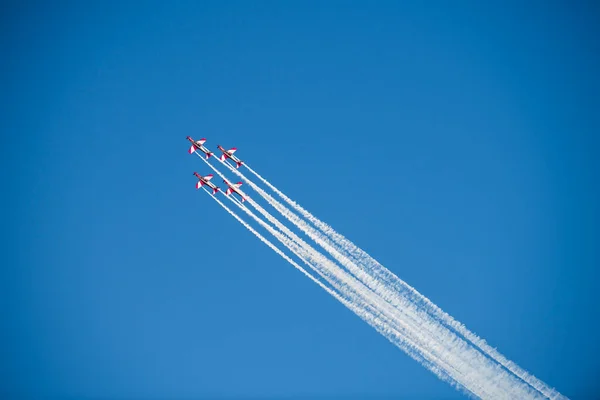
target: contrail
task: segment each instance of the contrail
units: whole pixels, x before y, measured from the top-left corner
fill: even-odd
[[[444,380],[456,386],[481,397],[491,396],[473,380],[467,381],[464,376],[464,371],[457,370],[453,365],[457,364],[456,360],[447,361],[452,355],[438,342],[432,342],[435,338],[431,339],[422,333],[422,328],[410,320],[398,319],[397,315],[388,316],[389,309],[385,312],[386,307],[374,300],[379,298],[368,294],[361,290],[362,285],[357,282],[353,284],[346,281],[340,284],[340,280],[345,280],[337,275],[344,272],[323,257],[315,259],[308,251],[276,231],[270,226],[259,218],[238,201],[239,200],[229,199],[277,238],[285,246],[298,256],[311,268],[340,292],[352,303],[377,314],[379,318],[391,327],[395,333],[393,338],[388,337],[389,340]],[[322,270],[322,265],[329,265],[330,272]],[[332,274],[337,277],[332,277],[331,270],[340,272]],[[321,255],[313,249],[316,254]]]
[[[459,340],[450,332],[440,332],[440,327],[431,328],[430,320],[425,322],[422,315],[419,320],[409,314],[401,315],[407,310],[414,308],[411,304],[404,303],[399,308],[390,310],[390,306],[373,293],[369,293],[363,296],[372,302],[377,301],[380,309],[384,310],[396,320],[411,324],[413,334],[421,345],[421,352],[424,347],[435,350],[438,365],[442,365],[452,376],[455,372],[463,376],[457,376],[462,384],[478,395],[484,397],[492,397],[489,393],[485,394],[477,391],[473,386],[480,386],[477,381],[486,383],[493,381],[488,377],[484,376],[475,381],[472,376],[478,374],[484,374],[498,377],[498,373],[489,370],[490,366],[485,364],[479,353],[473,353],[470,349],[465,347],[465,343]],[[274,224],[291,236],[302,245],[307,246],[298,238],[262,209],[258,208],[261,213]],[[456,370],[456,365],[461,365],[460,371]],[[493,392],[495,388],[488,388],[488,390]],[[345,280],[354,278],[349,275]],[[499,397],[497,392],[493,397]],[[460,348],[462,352],[456,352]],[[525,396],[521,392],[520,397]],[[513,392],[518,389],[512,388]],[[424,316],[429,320],[431,318]]]
[[[326,266],[325,277],[328,281],[332,274],[334,280],[341,283],[340,291],[353,290],[367,302],[371,304],[394,321],[408,326],[411,331],[404,334],[411,335],[415,341],[420,344],[419,351],[426,352],[426,348],[435,350],[433,355],[442,366],[450,371],[450,375],[456,378],[454,371],[459,374],[486,374],[498,377],[498,373],[490,370],[490,364],[480,354],[469,348],[468,344],[425,314],[417,316],[419,310],[414,310],[414,305],[404,301],[395,303],[396,309],[355,279],[352,275],[348,274],[298,237],[251,199],[249,199],[249,203],[254,207],[270,222],[283,232],[308,253],[303,255],[304,259],[315,260],[318,265]],[[465,383],[465,377],[459,378],[468,389],[479,383]],[[261,224],[264,223],[244,207],[244,211]],[[464,364],[458,370],[455,365]],[[504,379],[510,379],[507,375]],[[486,382],[490,380],[486,377]]]
[[[302,230],[333,256],[356,276],[373,290],[382,296],[388,301],[398,307],[397,298],[402,297],[402,291],[397,291],[390,292],[388,288],[387,282],[380,280],[376,281],[372,278],[379,276],[370,271],[366,265],[365,271],[369,274],[367,275],[359,268],[357,268],[356,264],[348,263],[349,259],[343,256],[339,251],[339,246],[335,246],[328,238],[323,236],[302,221],[294,214],[259,188],[254,184],[240,172],[236,170],[227,163],[220,161],[224,164],[232,171],[243,179],[268,202],[274,207],[284,216]],[[449,338],[446,332],[446,340],[452,340],[453,344],[457,350],[468,351],[460,340]],[[542,394],[547,395],[535,385],[535,381],[526,382],[527,375],[520,376],[512,371],[511,372],[520,378]],[[496,379],[501,377],[505,379],[512,380],[501,371],[496,371]],[[257,175],[261,181],[267,182],[268,186],[273,187],[270,183],[248,167],[249,170]],[[514,389],[518,384],[514,382],[507,382],[506,386]],[[510,364],[506,363],[505,367],[509,370],[508,366],[514,367],[515,364]],[[502,365],[501,360],[494,360]],[[487,368],[492,368],[488,361]],[[305,209],[304,213],[310,215]],[[434,327],[433,329],[438,329],[442,327]],[[313,216],[311,220],[317,220]],[[415,303],[413,298],[413,308]],[[436,335],[440,335],[439,331]],[[386,271],[387,269],[381,267]],[[439,323],[444,321],[437,321]],[[529,393],[530,396],[534,394]]]
[[[336,283],[343,279],[342,287],[348,287],[348,280],[354,278],[346,276],[347,277],[340,279],[339,275],[335,271],[337,267],[328,260],[322,255],[300,239],[273,217],[258,205],[250,199],[249,200],[269,221],[273,223],[290,236],[303,248],[309,252],[309,254],[305,253],[302,257],[316,260],[315,266],[325,265],[329,266],[329,271],[317,270],[317,272],[326,279],[335,280]],[[223,179],[226,179],[223,174],[202,157],[200,157],[209,167]],[[430,343],[429,344],[429,349],[435,349],[440,346]],[[262,224],[262,221],[251,214],[258,222]],[[408,353],[410,353],[408,350],[401,346],[400,347]],[[244,211],[249,212],[246,207],[242,206]],[[386,308],[386,304],[378,306],[381,307]],[[279,238],[271,229],[270,232]],[[457,381],[454,386],[460,386]],[[448,369],[452,370],[452,367],[445,367]],[[266,229],[270,229],[270,228],[263,225]],[[414,359],[416,357],[412,354],[411,355]],[[353,287],[355,287],[357,283],[354,283]],[[423,339],[421,333],[421,342]]]
[[[418,310],[414,303],[409,302],[397,293],[391,292],[385,283],[377,282],[363,271],[350,259],[342,255],[330,241],[276,201],[228,164],[224,164],[243,179],[283,215],[300,228],[356,276],[369,286],[372,292],[338,267],[300,239],[253,201],[249,201],[266,218],[293,239],[299,247],[305,249],[304,257],[310,258],[327,266],[323,274],[333,274],[331,285],[337,285],[340,280],[347,286],[338,286],[338,290],[353,293],[377,309],[393,328],[399,328],[403,335],[400,339],[408,339],[417,345],[416,349],[437,366],[430,366],[421,361],[426,366],[444,380],[455,380],[455,385],[463,388],[480,397],[491,398],[509,397],[514,398],[534,398],[539,396],[511,375],[477,351],[448,328],[443,326],[430,315]],[[436,373],[441,366],[450,379],[444,379],[444,374]],[[208,162],[207,163],[220,177],[226,178]],[[420,360],[401,346],[398,346],[418,361]]]
[[[333,264],[319,252],[314,249],[299,238],[282,224],[251,199],[247,201],[254,206],[259,212],[279,229],[287,235],[300,246],[306,249],[313,256],[307,255],[303,257],[311,257],[311,259],[316,259],[317,265],[324,265],[328,266],[329,270],[334,272],[323,272],[329,276],[334,275],[334,279],[338,281],[344,281],[343,285],[349,285],[355,288],[359,286],[356,290],[363,291],[368,290],[356,282],[348,281],[355,278],[349,276],[345,276],[342,271],[335,272],[339,268]],[[226,179],[224,175],[201,156],[202,160],[216,173],[223,179]],[[411,307],[409,303],[405,303],[400,305],[397,309],[391,311],[397,313],[402,311]],[[383,302],[379,306],[390,312],[390,305]],[[451,338],[445,337],[441,343],[447,346],[447,343],[451,342]],[[423,321],[421,320],[413,323],[422,325]],[[248,212],[245,206],[243,209]],[[250,181],[249,185],[254,185]],[[258,220],[259,223],[263,221]],[[366,297],[369,295],[363,295]],[[430,344],[430,347],[434,346]]]
[[[381,314],[382,304],[373,304],[375,312],[379,312],[379,317],[394,328],[397,333],[394,340],[387,338],[441,378],[456,386],[481,397],[501,398],[505,393],[494,393],[493,388],[488,388],[491,392],[484,390],[473,377],[468,378],[469,375],[476,375],[479,371],[466,364],[470,370],[464,370],[465,366],[460,371],[454,367],[460,364],[456,359],[449,359],[454,356],[446,348],[441,348],[443,342],[433,342],[425,336],[423,336],[423,328],[403,319],[391,318]],[[322,277],[335,287],[347,297],[350,302],[364,306],[365,302],[373,303],[373,297],[358,293],[345,284],[340,285],[337,280],[332,280],[328,273],[316,268],[319,261],[315,264],[308,261],[312,256],[305,254],[298,254],[303,251],[297,247],[294,243],[283,237],[250,211],[236,199],[228,198],[275,236],[283,244],[312,268]],[[519,397],[523,398],[526,393],[518,393]],[[409,346],[404,346],[408,342]],[[442,365],[442,370],[438,369]]]
[[[330,226],[317,218],[288,197],[263,177],[246,164],[243,164],[247,169],[295,210],[312,223],[339,245],[338,247],[360,264],[365,265],[369,274],[392,286],[398,292],[408,293],[414,301],[419,303],[441,322],[454,330],[479,348],[490,357],[537,390],[545,396],[551,399],[557,399],[566,398],[553,388],[550,387],[508,359],[491,346],[483,339],[470,331],[461,323],[445,312],[410,285],[406,283],[345,237],[337,232]]]
[[[310,279],[352,311],[395,345],[399,347],[415,360],[419,362],[441,379],[448,382],[457,387],[466,390],[459,382],[449,377],[447,373],[434,364],[425,359],[413,349],[414,346],[402,338],[394,328],[389,327],[388,323],[381,319],[373,312],[369,311],[364,308],[349,301],[314,277],[295,262],[272,243],[255,230],[214,196],[210,196],[222,207],[239,222],[270,248]],[[310,264],[300,256],[296,254],[305,264]],[[210,195],[208,191],[204,191]],[[244,207],[240,203],[239,206]]]

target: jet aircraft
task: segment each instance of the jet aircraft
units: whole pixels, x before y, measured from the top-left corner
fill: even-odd
[[[230,182],[225,179],[223,181],[228,187],[227,191],[225,193],[227,196],[234,192],[238,194],[241,198],[241,201],[243,202],[249,197],[243,193],[239,188],[242,184],[242,182],[239,182],[235,184],[230,183]]]
[[[196,188],[198,189],[202,187],[203,185],[207,185],[209,187],[213,190],[213,195],[214,195],[219,191],[219,187],[218,187],[213,183],[209,181],[213,178],[213,174],[210,174],[203,177],[196,172],[192,173],[198,178],[198,182],[196,184]]]
[[[223,153],[220,159],[221,161],[225,161],[228,157],[229,158],[236,163],[236,168],[239,168],[242,164],[243,166],[243,161],[242,161],[234,155],[232,154],[237,151],[237,148],[232,148],[228,150],[225,150],[222,146],[218,145],[217,144],[218,149]]]
[[[187,138],[192,144],[192,145],[188,151],[191,155],[192,154],[197,150],[201,151],[205,154],[207,159],[211,157],[214,154],[202,145],[207,141],[205,140],[207,139],[203,138],[197,141],[195,141],[189,136],[187,136]]]

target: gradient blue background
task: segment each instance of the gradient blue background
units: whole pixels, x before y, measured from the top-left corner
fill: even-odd
[[[3,261],[0,270],[1,331],[0,390],[4,398],[83,398],[104,399],[321,397],[462,398],[461,394],[429,373],[268,249],[195,187],[192,172],[209,173],[201,160],[187,154],[186,135],[208,138],[207,147],[237,146],[240,157],[321,219],[325,220],[525,369],[572,398],[599,397],[600,335],[598,290],[600,81],[599,12],[592,2],[378,2],[371,5],[359,2],[148,2],[117,5],[112,2],[4,3],[2,15],[2,65]]]

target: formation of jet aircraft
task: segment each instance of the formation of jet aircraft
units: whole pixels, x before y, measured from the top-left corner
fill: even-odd
[[[200,151],[206,155],[206,159],[210,158],[214,153],[208,150],[204,145],[206,141],[205,137],[196,141],[189,136],[187,138],[192,144],[188,151],[191,155],[197,151]],[[198,189],[205,185],[212,189],[215,196],[220,188],[210,181],[214,176],[211,174],[203,176],[195,172],[193,174],[198,180],[195,187]],[[223,153],[220,158],[220,160],[225,163],[228,158],[236,163],[236,168],[239,168],[244,162],[232,154],[238,150],[235,147],[228,150],[224,149],[222,146],[218,145],[218,149]],[[247,200],[248,196],[239,189],[243,182],[232,183],[225,179],[223,181],[229,188],[223,193],[227,196],[233,193],[239,194],[242,202]]]

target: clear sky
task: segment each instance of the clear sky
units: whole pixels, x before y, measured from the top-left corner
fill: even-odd
[[[303,206],[341,232],[515,362],[571,398],[600,397],[599,214],[600,50],[599,9],[590,2],[529,1],[332,2],[60,2],[3,3],[1,31],[2,61],[3,262],[0,267],[0,392],[6,398],[156,399],[302,397],[337,398],[462,398],[461,394],[416,363],[258,241],[205,194],[194,189],[193,171],[210,172],[198,158],[188,155],[185,136],[206,137],[208,148],[236,146],[240,157]]]

